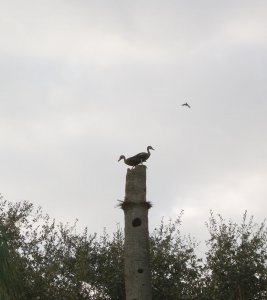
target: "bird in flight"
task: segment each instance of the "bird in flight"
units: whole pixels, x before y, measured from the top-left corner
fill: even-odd
[[[187,106],[188,108],[192,108],[191,107],[187,102],[181,105],[182,106]]]

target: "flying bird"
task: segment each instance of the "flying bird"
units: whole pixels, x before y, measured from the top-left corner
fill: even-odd
[[[147,148],[147,152],[143,152],[139,153],[132,157],[127,158],[123,155],[121,155],[118,161],[122,160],[123,159],[125,164],[129,165],[130,166],[134,167],[140,164],[144,164],[142,163],[147,161],[146,160],[150,157],[150,153],[151,154],[149,150],[154,150],[152,146],[148,146]]]
[[[182,106],[187,106],[188,108],[192,108],[191,107],[187,102],[181,105]]]

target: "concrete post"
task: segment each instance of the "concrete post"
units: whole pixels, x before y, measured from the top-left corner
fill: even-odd
[[[149,242],[148,219],[148,211],[152,204],[146,201],[146,167],[142,165],[138,165],[132,170],[128,169],[127,172],[126,178],[125,199],[121,206],[124,211],[125,217],[125,255],[124,259],[125,269],[125,280],[126,300],[152,300],[151,281],[151,273],[149,257]]]

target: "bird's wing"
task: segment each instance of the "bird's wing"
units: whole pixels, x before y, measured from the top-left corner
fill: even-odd
[[[146,152],[142,152],[140,153],[139,153],[132,157],[137,158],[138,158],[143,156],[147,154]]]
[[[139,164],[140,163],[140,159],[138,157],[135,156],[127,158],[127,160],[126,160],[128,164],[134,166]]]

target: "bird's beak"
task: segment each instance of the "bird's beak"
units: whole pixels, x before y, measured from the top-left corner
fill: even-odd
[[[152,150],[156,150],[152,147],[151,148]]]

